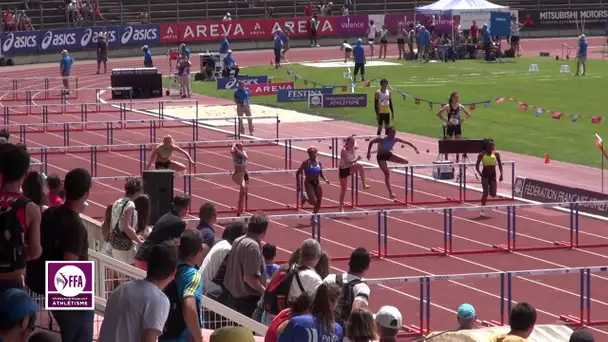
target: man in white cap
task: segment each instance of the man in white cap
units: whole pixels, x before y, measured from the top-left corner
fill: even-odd
[[[379,342],[392,342],[396,341],[397,335],[402,326],[402,316],[400,312],[396,307],[390,306],[382,306],[379,310],[375,316],[375,320],[378,327]]]
[[[62,82],[64,87],[63,94],[69,94],[69,78],[73,62],[72,58],[69,55],[67,50],[61,50],[60,71],[60,75],[62,78]]]
[[[586,72],[586,65],[588,45],[585,34],[581,34],[579,38],[578,50],[577,55],[577,64],[575,76],[579,76],[580,71],[582,66],[582,75],[584,76]]]
[[[234,71],[234,77],[238,76],[240,70],[232,54],[232,50],[228,50],[225,57],[223,59],[224,73],[223,77],[229,77],[232,71],[233,73]]]
[[[457,316],[458,324],[458,330],[468,330],[472,329],[476,321],[477,315],[476,317],[476,312],[474,308],[471,304],[465,303],[458,307]]]
[[[144,67],[148,67],[149,68],[153,67],[153,64],[151,52],[150,53],[149,48],[147,45],[143,45],[145,46],[142,46],[142,51],[144,51]]]

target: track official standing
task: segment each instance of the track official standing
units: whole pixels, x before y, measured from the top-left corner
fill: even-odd
[[[588,43],[584,34],[581,34],[579,38],[579,42],[577,56],[577,63],[575,76],[578,76],[581,71],[581,66],[582,68],[582,75],[584,76],[586,72],[586,61],[587,57]]]
[[[246,88],[244,82],[240,81],[237,89],[234,93],[234,100],[236,104],[237,108],[237,115],[239,118],[239,130],[240,134],[244,134],[244,125],[242,119],[243,115],[248,116],[248,123],[250,135],[253,135],[254,131],[253,123],[251,117],[250,100],[250,96],[249,89]]]
[[[275,68],[279,69],[281,62],[281,53],[284,45],[282,37],[282,30],[278,29],[274,35],[274,54]]]
[[[69,93],[70,86],[69,85],[69,78],[73,62],[72,58],[69,55],[67,50],[63,50],[61,53],[60,66],[60,76],[63,77],[62,81],[64,88],[63,94],[64,93]]]
[[[226,36],[225,35],[222,41],[221,40],[219,51],[221,60],[223,60],[230,49],[230,43]]]
[[[364,81],[365,75],[365,65],[366,61],[365,54],[365,50],[362,44],[362,39],[358,39],[356,44],[352,52],[355,65],[354,70],[353,81],[356,81],[356,77],[361,70],[361,81]]]
[[[101,33],[98,38],[97,45],[97,74],[100,74],[100,67],[103,62],[104,69],[104,73],[108,72],[107,71],[107,64],[108,58],[107,54],[108,52],[108,48],[107,31]]]
[[[153,67],[153,64],[151,52],[149,51],[149,47],[146,45],[145,44],[142,48],[142,49],[144,52],[144,66],[147,67]]]
[[[491,31],[487,24],[483,24],[483,33],[482,42],[484,47],[485,53],[485,60],[488,61],[490,60],[491,49],[493,44],[493,40],[491,35]]]
[[[427,28],[423,26],[421,29],[421,43],[423,50],[424,57],[425,63],[428,63],[430,58],[431,33],[430,32]]]

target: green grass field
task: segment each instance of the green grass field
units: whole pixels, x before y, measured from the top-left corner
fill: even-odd
[[[499,149],[517,153],[541,157],[548,153],[552,159],[598,167],[600,160],[599,150],[594,145],[594,132],[608,137],[608,123],[606,118],[599,124],[592,124],[590,118],[582,117],[575,123],[567,115],[558,120],[551,118],[551,114],[544,112],[537,118],[535,109],[520,111],[518,103],[507,101],[501,104],[494,103],[494,99],[500,97],[511,97],[529,105],[567,114],[585,116],[606,116],[608,93],[606,89],[608,78],[608,68],[601,59],[588,61],[588,75],[579,77],[560,73],[560,66],[567,63],[574,72],[574,61],[558,61],[547,58],[526,57],[518,59],[516,63],[484,64],[477,61],[465,61],[423,64],[406,62],[398,66],[367,67],[367,79],[387,78],[393,88],[422,99],[445,103],[453,90],[461,93],[461,103],[492,101],[487,108],[482,104],[472,111],[472,119],[463,126],[463,136],[469,138],[493,137]],[[397,130],[404,132],[439,138],[441,134],[440,123],[435,114],[440,109],[438,104],[431,110],[427,104],[416,105],[412,98],[402,99],[402,95],[393,93]],[[310,82],[306,87],[301,79],[296,82],[296,88],[312,88],[312,82],[329,85],[348,85],[349,81],[344,79],[345,68],[317,68],[293,64],[286,67]],[[323,109],[322,114],[366,125],[375,125],[375,117],[372,107],[374,102],[370,96],[370,107],[363,109],[355,108]],[[269,75],[276,82],[293,80],[284,69],[276,70],[270,66],[244,68],[241,73],[251,75]],[[233,91],[217,90],[215,83],[193,82],[193,91],[200,94],[232,99]],[[261,96],[252,98],[253,103],[277,105],[275,96]],[[307,103],[279,103],[282,107],[307,111]],[[366,93],[372,96],[378,85],[375,81],[370,88],[357,88],[356,93]],[[539,72],[529,74],[528,69],[530,63],[538,64]],[[350,134],[346,132],[334,132],[343,135]],[[343,90],[338,88],[333,93],[339,93]]]

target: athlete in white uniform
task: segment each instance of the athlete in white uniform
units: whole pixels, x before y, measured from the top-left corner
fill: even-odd
[[[367,31],[368,39],[368,43],[370,47],[371,51],[371,55],[370,59],[373,59],[375,50],[374,41],[375,43],[375,38],[377,33],[375,23],[374,25],[374,20],[370,20],[370,23]]]
[[[340,195],[339,210],[343,212],[345,193],[346,195],[348,177],[357,173],[360,177],[364,189],[368,189],[369,185],[366,184],[365,177],[365,171],[362,165],[357,162],[362,158],[356,155],[356,146],[355,135],[349,137],[344,141],[344,145],[341,151],[339,167],[339,175],[341,190]]]

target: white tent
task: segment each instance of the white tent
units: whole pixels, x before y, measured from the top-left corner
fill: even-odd
[[[418,7],[414,10],[416,14],[431,15],[455,16],[464,13],[470,14],[477,12],[509,12],[509,7],[495,4],[485,0],[440,0],[436,2],[425,6]]]

